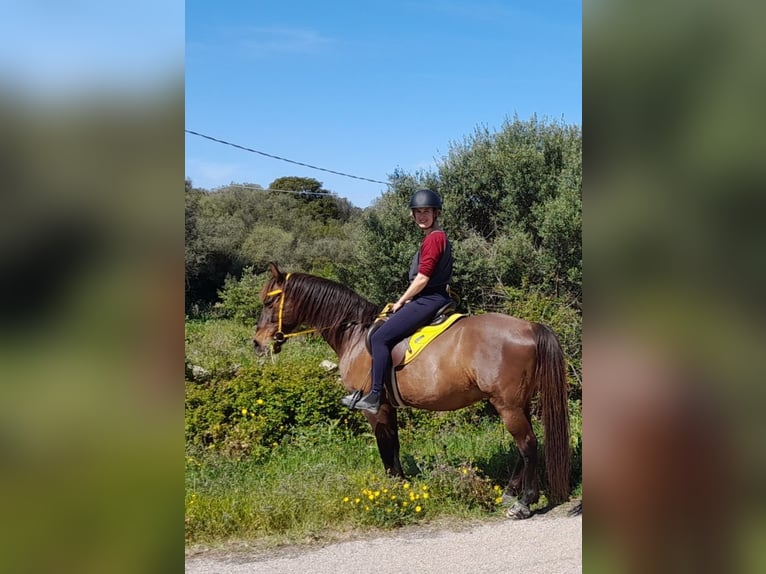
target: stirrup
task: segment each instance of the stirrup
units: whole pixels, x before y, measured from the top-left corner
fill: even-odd
[[[363,394],[361,390],[358,390],[342,398],[341,401],[342,404],[350,409],[353,409],[357,402],[362,398]]]

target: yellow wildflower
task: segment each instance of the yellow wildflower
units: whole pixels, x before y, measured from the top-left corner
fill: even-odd
[[[349,496],[348,498],[347,496],[343,498],[343,502],[345,503],[349,502]]]
[[[423,497],[423,499],[428,499],[430,495],[427,492],[422,495]]]
[[[422,489],[425,493],[428,489],[428,486],[427,485],[423,485],[422,488]]]
[[[361,500],[360,498],[356,498],[354,501],[355,504],[358,504]]]
[[[415,512],[417,513],[421,512],[422,509],[421,506],[416,506],[415,508]]]
[[[247,415],[248,412],[246,408],[242,408],[241,410],[241,414],[243,415]]]
[[[403,485],[404,490],[405,489],[409,489],[410,488],[410,484],[407,482],[406,481]]]
[[[408,506],[409,503],[407,501],[403,501],[402,503],[402,507],[404,507]]]
[[[501,504],[503,500],[503,498],[502,497],[498,497],[495,499],[495,503],[497,504]]]
[[[258,405],[262,405],[264,404],[264,400],[259,398],[260,399],[256,399],[258,400],[256,401]]]
[[[370,494],[366,497],[370,500],[373,500],[374,499],[374,495],[372,494]]]

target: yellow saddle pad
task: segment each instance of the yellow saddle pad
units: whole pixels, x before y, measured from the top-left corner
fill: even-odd
[[[421,328],[411,335],[407,342],[407,346],[403,359],[398,366],[403,366],[411,361],[431,342],[460,318],[466,316],[463,314],[455,313],[450,315],[441,323],[437,325],[428,325]]]

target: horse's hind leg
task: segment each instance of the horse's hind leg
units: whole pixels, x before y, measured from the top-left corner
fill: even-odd
[[[376,439],[379,452],[386,472],[390,475],[400,477],[404,477],[399,455],[400,445],[398,434],[398,427],[396,411],[390,403],[382,403],[378,413],[374,415],[370,413],[363,411],[371,426]]]
[[[529,417],[523,409],[519,408],[499,407],[495,406],[502,418],[506,427],[513,437],[521,458],[521,468],[516,467],[509,483],[509,489],[513,493],[518,495],[518,500],[508,511],[508,516],[514,518],[526,518],[530,516],[529,506],[537,501],[539,497],[539,488],[537,474],[537,440],[534,434]]]
[[[516,459],[506,491],[507,493],[515,498],[519,498],[523,490],[523,483],[525,464],[524,459],[520,454]],[[531,421],[528,409],[525,409],[524,413],[531,426]]]
[[[514,497],[518,497],[521,493],[522,489],[522,483],[524,466],[523,459],[521,457],[517,458],[507,487],[506,492]]]

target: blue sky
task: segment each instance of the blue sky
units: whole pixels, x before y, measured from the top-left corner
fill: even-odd
[[[382,181],[397,168],[409,172],[433,169],[454,142],[459,142],[482,126],[496,132],[505,119],[537,117],[581,125],[581,3],[573,1],[531,2],[509,1],[441,1],[431,0],[355,2],[208,0],[186,1],[186,128],[263,152],[331,170]],[[267,185],[280,176],[316,177],[329,190],[365,208],[386,189],[385,185],[352,179],[287,163],[186,134],[186,174],[195,186],[209,189],[234,182]]]

